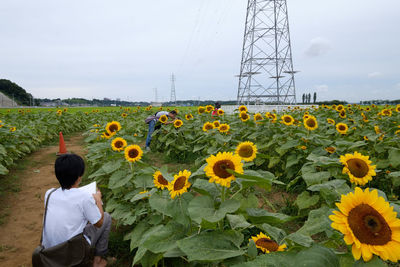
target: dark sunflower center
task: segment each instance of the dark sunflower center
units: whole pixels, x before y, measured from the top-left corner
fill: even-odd
[[[235,167],[233,162],[229,160],[220,160],[214,164],[213,170],[216,176],[217,176],[220,178],[225,179],[231,176],[231,174],[226,170],[229,169],[234,170],[234,166]]]
[[[220,130],[222,131],[226,131],[227,129],[227,127],[225,126],[220,126]]]
[[[249,145],[244,145],[240,147],[239,152],[238,154],[242,157],[247,158],[251,157],[253,154],[253,148]]]
[[[306,122],[307,126],[311,128],[315,127],[316,125],[316,124],[315,120],[311,119],[308,119]]]
[[[256,116],[256,120],[261,120],[262,118],[262,116],[258,115]]]
[[[186,177],[185,176],[181,176],[175,181],[174,186],[174,191],[176,191],[182,189],[184,186],[186,181]]]
[[[134,149],[131,149],[128,153],[129,157],[132,158],[136,158],[139,154],[138,150]]]
[[[341,131],[345,131],[346,129],[347,128],[343,125],[339,125],[338,129]]]
[[[290,123],[292,121],[290,117],[284,117],[284,121],[287,123]]]
[[[279,246],[275,241],[265,238],[261,238],[256,241],[256,245],[264,248],[268,250],[269,251],[277,251],[279,247]]]
[[[159,175],[158,178],[157,177],[159,183],[163,185],[168,185],[168,181],[161,175]]]
[[[175,124],[176,126],[180,126],[181,124],[180,120],[179,122],[178,120]]]
[[[111,132],[114,132],[118,130],[118,126],[115,124],[111,124],[109,128],[110,133]]]
[[[347,161],[348,168],[353,175],[358,178],[361,178],[367,175],[369,171],[369,167],[367,163],[364,161],[360,159],[351,159]]]
[[[122,148],[123,146],[123,142],[122,141],[119,141],[115,142],[115,147],[118,148]]]
[[[366,204],[360,204],[354,208],[349,212],[348,221],[350,227],[356,237],[361,243],[373,245],[384,245],[391,241],[392,231],[388,224],[380,213],[370,206]]]
[[[204,108],[200,108],[199,111],[201,113],[202,113],[206,110]]]
[[[246,113],[242,113],[241,116],[242,120],[243,118],[244,120],[248,118],[248,115]]]

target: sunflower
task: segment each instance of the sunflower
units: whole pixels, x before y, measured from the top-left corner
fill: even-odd
[[[191,184],[188,180],[191,173],[190,171],[184,170],[183,172],[181,171],[176,175],[174,175],[174,180],[168,185],[168,189],[170,192],[171,197],[173,200],[176,196],[181,195],[186,192],[187,192],[187,190],[191,185]]]
[[[284,115],[280,118],[282,119],[282,123],[283,123],[288,126],[292,125],[294,122],[294,118],[290,115]]]
[[[263,120],[263,118],[262,114],[258,113],[257,112],[254,116],[254,121],[257,122]]]
[[[272,119],[272,122],[276,122],[277,120],[277,115],[275,113],[271,113],[270,115],[270,119]]]
[[[336,130],[341,134],[346,134],[348,130],[348,125],[344,123],[338,123],[336,126]]]
[[[243,164],[239,155],[235,155],[231,152],[219,152],[216,156],[212,155],[206,159],[207,165],[204,170],[207,176],[210,177],[209,181],[210,183],[214,182],[222,186],[226,187],[230,187],[231,181],[236,179],[234,175],[230,174],[227,170],[228,169],[235,171],[235,172],[243,174]]]
[[[231,127],[227,124],[220,124],[220,127],[218,128],[219,130],[219,132],[224,133],[228,132],[230,128]]]
[[[315,117],[311,115],[306,119],[304,121],[304,125],[307,130],[314,130],[318,128],[318,123]]]
[[[366,142],[367,141],[370,139],[366,136],[363,136],[363,138]]]
[[[336,111],[340,112],[340,111],[344,110],[344,106],[340,104],[341,105],[336,106],[335,110],[336,108]]]
[[[209,113],[214,110],[214,107],[212,105],[208,105],[205,107],[205,111],[208,113]]]
[[[121,117],[125,118],[129,115],[127,113],[123,113],[122,112]]]
[[[383,116],[387,116],[391,117],[392,116],[392,112],[391,109],[383,109],[381,113],[382,113]]]
[[[331,147],[326,147],[325,149],[328,153],[332,154],[336,152],[336,148],[334,147],[329,146]]]
[[[11,132],[12,132],[16,131],[16,127],[12,127],[8,130]]]
[[[246,106],[242,105],[238,108],[239,112],[247,112],[248,110]]]
[[[351,182],[357,185],[364,185],[373,179],[371,177],[376,175],[375,171],[376,165],[371,165],[372,162],[369,160],[369,156],[364,156],[358,152],[354,152],[354,154],[348,154],[340,156],[340,161],[344,166],[342,173],[346,173],[349,177]]]
[[[198,112],[199,114],[203,114],[206,110],[206,108],[202,106],[199,106],[198,108]]]
[[[204,123],[203,127],[203,131],[208,132],[206,131],[210,130],[214,129],[214,124],[210,122],[205,122],[207,123]]]
[[[335,205],[340,209],[334,211],[329,217],[332,222],[331,227],[341,232],[344,236],[344,240],[347,245],[352,245],[352,253],[354,258],[358,261],[361,257],[366,261],[370,261],[374,254],[381,257],[384,261],[389,260],[396,263],[400,258],[400,219],[396,218],[396,213],[387,201],[383,197],[379,197],[377,190],[369,191],[369,187],[363,191],[360,187],[355,187],[355,193],[351,192],[346,195],[342,195],[341,202]]]
[[[287,244],[280,245],[276,242],[274,241],[268,236],[261,232],[257,236],[253,236],[248,240],[253,240],[257,248],[258,248],[264,252],[267,253],[279,251],[284,251],[287,246],[285,245]]]
[[[330,124],[335,125],[335,121],[333,119],[327,118],[327,122]]]
[[[250,116],[246,113],[248,112],[241,112],[239,115],[240,119],[244,122],[249,120],[250,118]]]
[[[376,134],[380,134],[381,132],[380,128],[378,127],[380,126],[375,125],[374,128],[374,130]]]
[[[161,117],[160,115],[159,121],[164,124],[168,121],[168,117],[166,115],[162,115]]]
[[[400,130],[396,130],[395,133],[395,135],[399,135],[400,134]]]
[[[189,120],[193,119],[193,115],[191,114],[187,114],[186,116],[185,114],[185,119],[188,120]]]
[[[251,142],[247,141],[239,144],[236,149],[235,152],[241,159],[247,162],[253,161],[256,158],[257,148],[255,144]]]
[[[217,114],[220,116],[224,115],[225,112],[223,111],[225,110],[219,109],[218,108]]]
[[[400,104],[398,104],[395,109],[395,111],[399,113],[400,111]]]
[[[341,110],[339,113],[339,116],[342,118],[346,118],[346,114],[345,110]]]
[[[174,127],[176,128],[180,128],[183,124],[182,120],[177,119],[177,120],[174,121]]]
[[[141,148],[137,145],[131,145],[127,147],[126,147],[124,152],[126,160],[130,162],[134,162],[140,160],[143,154],[143,152]]]
[[[113,121],[109,123],[106,126],[106,130],[109,134],[118,132],[121,128],[121,127],[120,123],[116,121]]]
[[[304,146],[299,146],[300,149],[305,150],[307,149],[307,146],[302,145]]]
[[[115,132],[111,133],[105,132],[103,132],[101,137],[107,139],[109,139],[116,134]]]
[[[113,139],[111,143],[111,146],[114,151],[119,151],[117,152],[124,150],[124,149],[127,145],[127,143],[125,139],[118,137],[114,139]]]
[[[162,189],[163,191],[166,187],[168,190],[169,183],[163,176],[161,172],[160,171],[156,171],[153,175],[154,179],[153,182],[156,187]]]
[[[214,120],[213,125],[215,128],[219,128],[220,126],[220,122],[219,121],[215,121]]]

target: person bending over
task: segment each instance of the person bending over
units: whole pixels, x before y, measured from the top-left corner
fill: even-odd
[[[46,222],[43,234],[43,247],[49,248],[64,242],[83,232],[84,236],[88,243],[95,247],[95,254],[93,266],[106,266],[107,262],[104,258],[108,250],[108,238],[111,226],[111,218],[109,214],[103,211],[102,202],[102,196],[100,191],[92,195],[78,188],[82,178],[85,168],[84,160],[80,156],[73,154],[64,154],[56,159],[55,164],[55,174],[60,184],[60,188],[54,191],[49,199]],[[53,189],[49,189],[45,195],[45,202],[48,195]]]
[[[145,149],[148,150],[150,150],[150,145],[152,137],[154,130],[160,128],[160,126],[156,126],[156,124],[159,120],[159,119],[162,115],[166,115],[167,117],[172,119],[172,121],[169,121],[164,124],[168,124],[173,123],[173,119],[174,121],[177,114],[178,113],[174,110],[173,110],[169,112],[165,111],[160,111],[155,114],[153,119],[149,122],[148,121],[149,127],[148,134],[146,140],[146,145]]]

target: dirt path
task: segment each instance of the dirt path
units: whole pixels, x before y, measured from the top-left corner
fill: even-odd
[[[0,226],[0,267],[22,267],[31,266],[31,255],[33,250],[39,243],[42,224],[43,210],[44,212],[43,201],[44,195],[47,190],[54,187],[60,187],[54,173],[54,163],[58,149],[58,145],[54,146],[47,146],[29,156],[24,160],[31,162],[25,170],[16,171],[16,174],[20,176],[21,186],[21,191],[11,196],[3,202],[9,206],[9,215],[5,223]],[[86,154],[83,148],[83,137],[80,135],[75,135],[65,140],[68,152],[73,152],[82,156]]]

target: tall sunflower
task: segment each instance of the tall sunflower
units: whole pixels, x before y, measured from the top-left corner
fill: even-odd
[[[166,115],[162,115],[161,117],[160,115],[159,121],[164,124],[168,121],[168,117]]]
[[[346,118],[346,114],[345,110],[341,110],[339,113],[340,118]]]
[[[113,139],[111,143],[111,146],[114,151],[119,151],[117,152],[124,150],[124,149],[127,145],[127,143],[125,139],[118,137],[114,139]]]
[[[214,129],[214,124],[210,122],[206,122],[205,124],[204,122],[203,129],[202,127],[203,131],[207,132],[208,131]]]
[[[119,130],[120,132],[121,127],[120,123],[116,121],[111,121],[113,122],[107,123],[106,128],[106,130],[109,134],[118,132]]]
[[[174,121],[174,127],[176,128],[180,128],[183,124],[182,120],[177,119],[177,120]]]
[[[204,108],[207,110],[204,110],[208,113],[209,113],[214,110],[214,107],[212,105],[208,105]]]
[[[219,109],[218,108],[217,114],[220,116],[224,115],[225,112],[223,111],[225,110]]]
[[[193,115],[191,114],[187,114],[186,116],[185,114],[185,119],[188,120],[189,120],[193,119]]]
[[[137,145],[131,145],[127,147],[126,147],[124,152],[125,156],[125,159],[130,162],[135,162],[141,159],[143,152],[141,148]]]
[[[170,192],[171,197],[173,200],[176,196],[181,195],[186,192],[187,192],[187,190],[191,185],[191,184],[188,180],[191,173],[190,171],[184,170],[185,171],[181,171],[176,175],[174,175],[174,180],[168,185],[168,189]]]
[[[127,113],[123,113],[122,112],[121,117],[125,118],[129,115]]]
[[[166,187],[168,190],[169,183],[163,176],[161,172],[160,171],[156,171],[153,175],[154,180],[153,181],[154,185],[158,188],[162,189],[163,191]]]
[[[348,125],[344,123],[338,123],[336,126],[336,130],[341,134],[346,134],[348,130]]]
[[[280,118],[282,119],[282,123],[283,123],[288,126],[293,125],[294,121],[294,118],[290,115],[285,115],[287,114],[284,115]]]
[[[337,109],[335,110],[339,112],[343,110],[344,110],[344,106],[340,104],[341,105],[337,105],[335,109]]]
[[[228,124],[220,124],[219,129],[218,127],[219,131],[219,132],[223,133],[227,133],[229,131],[230,127]]]
[[[389,260],[393,262],[400,260],[400,219],[396,218],[396,213],[387,201],[383,197],[379,197],[377,190],[369,191],[369,187],[363,191],[360,187],[356,187],[355,191],[341,197],[341,202],[336,204],[339,209],[334,211],[329,217],[332,222],[331,227],[341,232],[344,236],[344,240],[347,245],[352,245],[352,253],[354,258],[358,261],[361,257],[366,261],[370,261],[374,254],[381,257],[384,261]]]
[[[206,110],[207,109],[203,106],[199,106],[198,108],[198,112],[199,114],[203,114]]]
[[[336,152],[336,148],[331,146],[330,147],[326,147],[325,149],[328,153],[332,154]]]
[[[239,116],[242,121],[244,122],[249,120],[250,118],[250,116],[246,113],[248,112],[240,112]]]
[[[375,125],[374,128],[375,133],[378,134],[382,133],[379,127],[380,126]]]
[[[220,126],[220,122],[216,120],[216,121],[213,122],[213,126],[216,128],[219,128]]]
[[[256,113],[254,116],[254,120],[255,122],[259,122],[259,121],[263,120],[263,115],[259,113]]]
[[[398,114],[400,111],[400,104],[398,104],[395,109],[395,110]]]
[[[103,132],[101,136],[102,138],[109,139],[117,133],[115,132],[109,133],[106,131],[107,132]]]
[[[358,152],[354,152],[354,154],[348,154],[340,156],[340,161],[344,166],[343,171],[341,172],[348,174],[351,182],[357,185],[364,185],[373,179],[371,177],[376,175],[375,171],[376,165],[371,165],[372,162],[369,160],[369,156],[364,156]]]
[[[226,187],[230,187],[231,181],[236,179],[234,175],[230,174],[227,170],[228,169],[232,170],[238,173],[243,173],[243,163],[241,162],[241,158],[237,155],[235,155],[231,152],[219,152],[216,156],[212,155],[206,159],[207,165],[204,170],[206,174],[210,178],[209,181],[210,183],[214,182],[222,186]]]
[[[304,125],[306,129],[311,131],[316,129],[318,128],[318,124],[317,120],[314,116],[310,115],[309,116],[309,117],[305,119],[304,120]]]
[[[238,108],[239,112],[247,112],[248,110],[246,106],[242,105]]]
[[[267,253],[279,251],[284,251],[287,246],[286,245],[286,244],[279,245],[278,243],[274,241],[268,236],[261,232],[257,236],[253,236],[248,240],[253,240],[257,248],[258,248],[264,252]]]
[[[383,116],[387,116],[391,117],[392,115],[392,110],[390,109],[383,109],[381,113],[382,113]]]
[[[251,142],[247,141],[245,142],[243,142],[238,145],[235,151],[235,153],[241,157],[241,159],[247,162],[253,161],[256,158],[257,148],[255,144]]]

